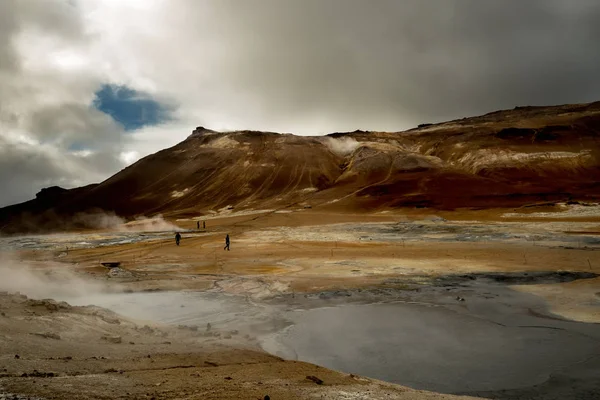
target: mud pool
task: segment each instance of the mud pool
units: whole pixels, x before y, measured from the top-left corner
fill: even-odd
[[[600,326],[563,320],[544,314],[544,305],[535,297],[514,292],[502,285],[462,289],[461,295],[467,296],[466,302],[457,305],[454,299],[456,292],[440,288],[417,295],[412,301],[364,303],[364,297],[357,303],[329,306],[324,301],[320,305],[307,301],[304,308],[298,303],[256,303],[244,297],[214,293],[168,292],[103,295],[70,302],[81,304],[94,304],[142,321],[155,321],[179,325],[195,325],[202,329],[209,322],[215,329],[235,329],[255,337],[266,351],[285,358],[305,361],[344,372],[358,374],[421,389],[450,393],[496,392],[503,390],[514,390],[544,383],[553,375],[579,370],[600,372]]]

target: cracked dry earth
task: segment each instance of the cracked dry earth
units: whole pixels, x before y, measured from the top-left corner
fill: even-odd
[[[336,372],[303,362],[287,361],[260,351],[249,341],[230,332],[207,331],[196,327],[154,327],[138,325],[111,312],[97,307],[72,307],[66,303],[49,300],[32,300],[23,295],[2,293],[0,299],[0,399],[263,399],[267,394],[272,399],[355,399],[359,398],[382,399],[435,399],[466,398],[413,390],[379,381]],[[307,377],[317,377],[324,382],[320,385]]]

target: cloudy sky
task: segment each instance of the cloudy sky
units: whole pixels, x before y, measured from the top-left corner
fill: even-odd
[[[312,135],[359,129],[400,131],[424,122],[434,122],[523,105],[586,102],[600,99],[600,2],[596,0],[373,0],[0,0],[0,206],[31,199],[43,186],[58,185],[68,188],[103,180],[140,157],[180,142],[198,125],[220,130],[257,129]]]

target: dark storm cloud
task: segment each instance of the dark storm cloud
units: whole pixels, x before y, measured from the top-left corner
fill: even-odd
[[[79,10],[68,2],[59,0],[35,1],[4,0],[0,4],[0,188],[0,206],[29,199],[43,187],[54,185],[71,187],[102,179],[120,168],[117,149],[119,145],[121,128],[109,117],[86,104],[85,93],[95,86],[96,77],[64,72],[51,63],[63,52],[86,47],[88,39]],[[72,143],[77,143],[88,152],[74,151]]]
[[[236,86],[254,92],[265,107],[292,116],[297,113],[328,113],[342,124],[348,119],[366,128],[377,128],[377,120],[382,121],[387,129],[407,126],[403,121],[437,120],[471,115],[504,107],[527,104],[547,104],[590,101],[599,98],[600,80],[594,78],[600,64],[600,53],[594,50],[600,37],[600,3],[596,1],[526,1],[484,2],[476,0],[330,1],[274,1],[218,2],[218,16],[227,22],[226,42],[233,62],[228,64],[228,77],[235,80]]]
[[[515,106],[585,102],[600,99],[600,52],[596,51],[600,37],[600,3],[596,0],[529,0],[525,1],[437,0],[119,0],[6,0],[0,1],[0,183],[11,190],[0,192],[0,205],[31,198],[43,186],[58,184],[69,187],[101,180],[140,156],[165,148],[186,137],[195,126],[202,125],[217,129],[257,129],[312,134],[359,129],[400,131],[422,123],[463,117]],[[98,89],[122,87],[138,95],[133,102],[98,102]],[[168,99],[178,106],[164,120],[159,99]]]

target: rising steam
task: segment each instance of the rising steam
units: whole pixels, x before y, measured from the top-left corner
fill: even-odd
[[[0,281],[0,291],[13,292],[19,292],[32,298],[41,299],[49,298],[68,301],[93,296],[107,291],[103,284],[85,279],[66,269],[65,265],[48,263],[38,266],[21,261],[17,261],[0,255],[0,273],[2,277]]]
[[[95,212],[97,213],[81,213],[74,216],[73,219],[74,224],[78,226],[84,226],[85,228],[107,230],[122,232],[147,232],[170,231],[183,231],[179,227],[167,221],[160,215],[149,218],[144,216],[138,217],[133,221],[128,222],[124,219],[112,213]]]
[[[354,139],[349,137],[341,138],[337,139],[335,138],[327,137],[325,143],[328,148],[334,153],[341,156],[345,156],[352,153],[354,150],[360,146],[360,143]]]

